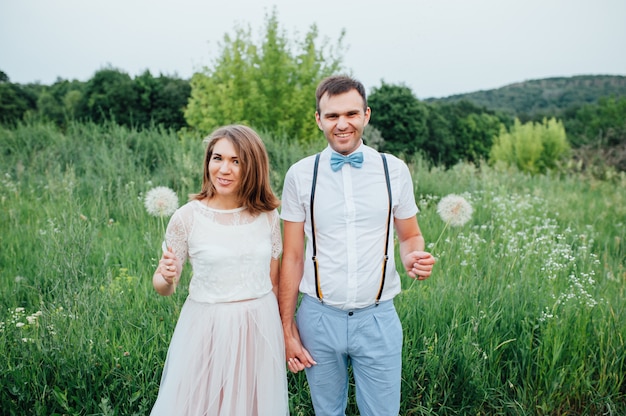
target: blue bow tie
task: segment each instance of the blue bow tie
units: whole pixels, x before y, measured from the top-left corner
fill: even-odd
[[[354,153],[348,156],[344,156],[340,154],[332,152],[330,161],[332,170],[336,171],[340,170],[345,163],[349,163],[353,167],[358,168],[362,168],[363,158],[363,152],[358,152]]]

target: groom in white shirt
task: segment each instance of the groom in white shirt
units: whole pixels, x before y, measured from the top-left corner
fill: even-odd
[[[402,265],[410,277],[421,280],[430,276],[435,260],[431,254],[424,251],[425,243],[416,218],[417,211],[411,175],[405,163],[392,155],[383,155],[363,143],[362,135],[371,113],[363,84],[347,76],[334,76],[321,81],[316,92],[316,122],[328,140],[328,147],[318,154],[307,157],[294,164],[287,173],[283,187],[281,217],[284,222],[283,256],[279,292],[279,305],[284,331],[288,369],[295,373],[305,369],[316,416],[344,415],[347,403],[348,370],[351,365],[355,380],[357,405],[362,416],[398,416],[400,403],[402,328],[392,300],[402,289],[394,258],[394,228],[398,240]],[[294,320],[299,291],[304,294]]]

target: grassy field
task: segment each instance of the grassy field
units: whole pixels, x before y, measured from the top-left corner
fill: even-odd
[[[410,163],[416,185],[420,225],[438,262],[431,279],[414,283],[403,275],[404,291],[395,299],[405,332],[401,415],[626,415],[626,246],[626,177],[621,174],[608,183],[576,173],[530,177],[519,172],[460,164],[446,171],[417,160]],[[73,124],[64,133],[43,123],[0,129],[0,401],[1,415],[148,415],[155,399],[167,348],[190,279],[188,266],[177,294],[160,298],[151,287],[151,276],[159,256],[160,222],[145,211],[142,196],[155,185],[174,188],[183,204],[189,193],[198,191],[203,151],[201,139],[159,130],[136,131],[114,126]],[[273,186],[278,193],[288,165],[313,151],[264,134],[271,160]],[[465,197],[475,209],[472,219],[462,227],[445,227],[435,207],[443,196],[454,193]],[[289,375],[292,415],[313,415],[304,375]],[[352,397],[347,414],[358,414]]]

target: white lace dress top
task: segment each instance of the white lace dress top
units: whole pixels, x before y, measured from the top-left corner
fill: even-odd
[[[199,302],[215,303],[236,301],[261,297],[272,290],[270,275],[270,260],[279,258],[282,251],[282,243],[278,210],[251,215],[245,207],[229,210],[221,210],[210,208],[201,201],[195,200],[187,203],[174,213],[168,225],[166,233],[166,243],[171,247],[182,264],[189,260],[193,273],[189,286],[189,298]]]

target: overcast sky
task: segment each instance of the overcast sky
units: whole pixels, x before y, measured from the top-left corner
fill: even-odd
[[[34,82],[50,85],[58,78],[86,81],[99,69],[109,66],[122,70],[134,77],[149,69],[153,75],[176,75],[186,79],[217,56],[219,43],[225,34],[234,34],[235,24],[250,25],[257,40],[263,30],[265,16],[275,5],[281,28],[294,39],[301,39],[313,23],[318,26],[320,36],[335,44],[343,28],[346,32],[343,55],[345,66],[370,89],[384,82],[407,85],[421,99],[502,87],[512,83],[541,78],[593,74],[626,75],[626,0],[240,0],[0,0],[0,68],[14,82],[22,84]]]

